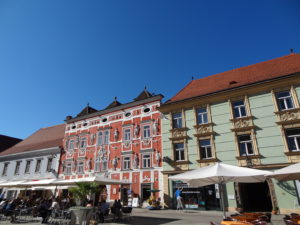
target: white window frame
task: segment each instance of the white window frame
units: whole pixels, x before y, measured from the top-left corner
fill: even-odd
[[[143,136],[143,139],[146,139],[151,137],[151,126],[147,124],[148,125],[144,125],[143,128],[143,134],[142,132]]]
[[[248,156],[255,155],[254,147],[253,142],[252,135],[250,134],[246,134],[242,135],[238,135],[237,140],[238,140],[239,152],[240,156]],[[241,155],[242,152],[241,151],[240,145],[243,144],[245,146],[246,154],[247,155]],[[240,141],[239,138],[240,137],[242,136],[249,136],[250,138],[250,140],[244,141]],[[251,144],[253,153],[249,153],[248,146],[249,142]]]
[[[65,169],[65,174],[72,174],[72,163],[67,163]]]
[[[210,139],[202,139],[204,140],[199,140],[200,157],[202,159],[211,159],[213,158],[212,149],[212,144]],[[209,141],[209,145],[201,145],[201,141],[205,141],[207,140]],[[205,154],[205,157],[202,158],[201,154],[203,150]],[[211,157],[208,157],[208,151],[210,151],[210,153]]]
[[[174,143],[173,147],[174,149],[174,160],[177,162],[181,161],[185,161],[185,156],[186,158],[185,153],[185,146],[183,142],[179,143]],[[176,150],[175,146],[178,144],[183,144],[183,147],[181,148],[177,148]],[[179,152],[179,159],[176,159],[177,152]],[[181,158],[181,152],[183,152],[183,155],[184,159]]]
[[[82,150],[86,149],[87,145],[87,137],[81,137],[80,140],[80,149]]]
[[[9,162],[5,162],[7,163],[4,163],[3,171],[2,172],[2,176],[7,176],[7,172],[9,164]]]
[[[295,108],[295,106],[291,92],[292,91],[286,90],[288,91],[284,91],[276,92],[275,94],[277,105],[278,105],[278,109],[279,111],[283,111],[293,109]],[[285,92],[288,92],[289,94],[289,96],[283,97],[277,97],[278,94],[283,93]],[[280,109],[280,105],[279,101],[283,101],[284,105],[284,109]],[[290,109],[288,106],[287,99],[290,99],[292,106]]]
[[[183,117],[182,112],[176,112],[178,113],[173,113],[172,116],[172,125],[173,129],[179,128],[183,128]],[[173,116],[179,115],[180,113],[180,117],[173,118],[175,117]]]
[[[85,162],[81,161],[77,163],[77,167],[76,170],[77,168],[77,173],[80,174],[84,174],[84,163]]]
[[[151,168],[151,154],[142,154],[142,168]]]
[[[199,125],[205,124],[209,123],[208,116],[208,112],[206,107],[200,107],[196,109],[197,123]],[[198,110],[202,110],[200,109],[205,109],[205,112],[198,112]],[[201,117],[202,122],[200,123],[198,118]],[[203,122],[205,117],[206,115],[206,122]]]
[[[30,169],[32,160],[26,160],[25,168],[24,173],[26,174],[30,174]]]
[[[295,135],[287,135],[287,132],[286,134],[286,138],[288,146],[289,151],[292,152],[299,152],[300,150],[300,146],[297,140],[298,139],[300,139],[300,133]],[[289,147],[289,143],[288,139],[291,138],[293,138],[293,142],[295,143],[296,149],[290,149]],[[291,130],[293,129],[288,129],[285,131]]]
[[[51,172],[53,163],[53,158],[51,157],[49,157],[47,163],[46,171],[49,172]]]
[[[122,167],[123,165],[123,170],[130,170],[131,168],[131,156],[123,156],[123,160]]]
[[[104,139],[103,131],[99,131],[98,133],[97,140],[97,144],[98,146],[103,145]]]
[[[100,160],[96,160],[95,163],[95,170],[94,168],[95,172],[101,172],[101,161]]]
[[[76,140],[72,139],[69,141],[68,150],[74,150],[75,145],[75,141]]]
[[[123,131],[123,140],[126,141],[131,141],[131,129],[129,128],[124,128]]]
[[[108,169],[108,161],[109,160],[106,159],[102,160],[101,167],[101,171],[107,171]]]
[[[109,130],[105,130],[104,133],[103,137],[104,135],[103,139],[104,137],[103,142],[103,144],[107,145],[108,144],[109,144],[110,139],[109,141],[110,137],[109,139],[110,135],[110,134]]]
[[[35,173],[40,173],[41,171],[42,159],[37,159],[36,162]]]
[[[20,169],[22,161],[16,161],[15,172],[14,170],[14,175],[19,175],[20,173]]]
[[[247,112],[246,107],[245,100],[241,99],[242,100],[233,101],[232,103],[233,113],[233,117],[236,118],[240,118],[247,117]],[[242,105],[234,106],[235,102],[236,103],[239,102],[243,102],[243,104]],[[236,116],[235,114],[235,109],[239,110],[238,111],[238,114],[240,115]],[[242,115],[242,108],[244,109],[245,113],[245,115]]]

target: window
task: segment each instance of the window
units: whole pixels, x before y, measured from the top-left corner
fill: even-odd
[[[294,106],[291,94],[290,95],[290,91],[283,91],[285,92],[280,92],[276,93],[276,98],[278,106],[279,111],[287,110],[290,109],[294,108]]]
[[[175,161],[181,161],[185,160],[184,149],[184,143],[176,143],[178,144],[174,144],[175,157]]]
[[[98,136],[97,143],[98,145],[102,145],[103,143],[103,133],[101,130],[99,133],[98,131]]]
[[[104,135],[104,144],[109,144],[109,130],[105,130]]]
[[[245,117],[246,115],[246,108],[243,100],[239,100],[241,101],[237,101],[232,103],[233,109],[234,118],[238,118]]]
[[[80,145],[80,149],[85,149],[86,147],[87,142],[87,138],[83,137],[82,139],[81,137]]]
[[[286,130],[286,136],[289,150],[292,151],[300,151],[300,128],[295,128],[297,129],[290,129]]]
[[[131,161],[129,156],[125,156],[127,157],[123,157],[123,169],[125,170],[129,170],[130,168],[130,161]]]
[[[150,125],[146,125],[144,126],[143,127],[143,138],[150,138]]]
[[[40,173],[41,171],[41,164],[42,160],[41,159],[37,159],[36,164],[35,173]]]
[[[7,176],[7,171],[9,163],[4,163],[3,171],[2,172],[2,176]]]
[[[238,137],[239,146],[240,156],[242,156],[253,155],[254,153],[252,143],[251,135],[241,135],[239,136]]]
[[[151,167],[151,155],[149,154],[143,154],[142,157],[142,164],[143,168],[147,168]]]
[[[53,158],[48,158],[47,166],[46,170],[47,172],[51,172],[53,160]]]
[[[108,169],[108,163],[107,159],[103,159],[102,164],[102,171],[107,171]]]
[[[72,165],[73,164],[70,163],[66,164],[65,170],[65,174],[71,174],[72,172]]]
[[[211,145],[211,141],[208,139],[204,140],[200,140],[199,142],[200,150],[200,155],[201,159],[208,159],[212,158]]]
[[[20,169],[21,161],[17,161],[16,164],[15,170],[14,174],[17,175],[19,175]]]
[[[70,140],[68,148],[68,150],[73,150],[74,148],[74,140]]]
[[[25,169],[25,173],[30,173],[31,160],[27,160],[26,162]]]
[[[124,141],[130,141],[131,139],[131,133],[130,129],[124,129]]]
[[[197,118],[197,124],[207,124],[208,122],[208,118],[207,109],[205,108],[198,108],[197,110],[196,108]]]
[[[77,169],[77,173],[83,174],[84,172],[84,162],[78,162]]]
[[[95,172],[100,172],[100,161],[98,160],[96,160],[95,165]]]
[[[176,113],[172,115],[172,120],[173,128],[182,128],[182,113]]]

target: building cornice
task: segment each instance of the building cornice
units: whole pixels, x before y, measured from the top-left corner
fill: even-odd
[[[98,111],[84,116],[72,118],[73,119],[65,120],[65,121],[67,124],[90,118],[94,117],[99,116],[113,112],[136,106],[144,104],[149,103],[156,101],[161,101],[161,100],[163,97],[164,96],[160,94],[152,97],[150,97],[146,99],[138,101],[134,101],[129,103],[122,104],[122,105],[107,109],[101,110]]]
[[[256,93],[266,90],[271,89],[281,84],[286,83],[293,85],[299,85],[300,83],[298,76],[300,75],[300,73],[296,73],[292,74],[279,77],[270,79],[249,84],[231,88],[225,89],[218,91],[210,93],[204,95],[196,96],[180,100],[172,102],[167,102],[158,107],[158,110],[163,113],[166,113],[179,108],[179,107],[186,108],[191,107],[196,104],[203,104],[211,102],[216,102],[228,99],[230,96],[241,95]]]
[[[28,151],[19,153],[12,154],[1,156],[0,157],[0,162],[3,161],[14,160],[26,158],[42,156],[54,154],[60,154],[61,152],[61,148],[58,146],[50,148],[49,148],[37,150]]]

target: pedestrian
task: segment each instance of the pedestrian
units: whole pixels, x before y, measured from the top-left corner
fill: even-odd
[[[175,191],[175,195],[177,202],[177,210],[178,210],[182,209],[183,211],[182,196],[181,197],[183,188],[177,188],[176,193]]]

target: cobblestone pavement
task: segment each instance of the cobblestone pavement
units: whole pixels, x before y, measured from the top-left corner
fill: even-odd
[[[118,224],[147,225],[205,225],[209,225],[211,220],[218,223],[222,220],[222,212],[216,211],[185,211],[167,210],[163,210],[151,211],[146,209],[134,208],[131,219],[124,219],[123,221],[115,222],[110,220],[106,220],[104,224]],[[282,225],[284,224],[282,219],[284,215],[272,215],[272,225]],[[23,224],[30,224],[35,225],[42,224],[39,222],[28,222]],[[0,225],[13,224],[7,221],[1,221]]]

